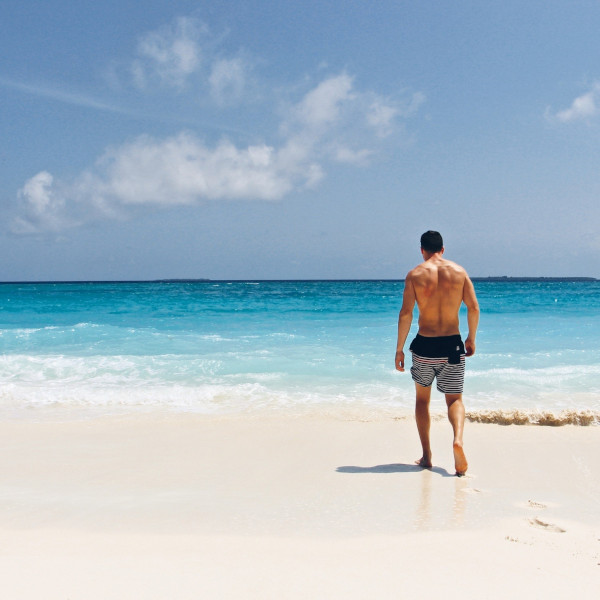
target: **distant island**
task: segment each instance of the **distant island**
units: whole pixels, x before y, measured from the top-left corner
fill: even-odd
[[[203,282],[207,282],[211,281],[210,279],[200,278],[176,278],[172,279],[165,279],[151,280],[150,283],[188,283]]]
[[[599,279],[592,277],[552,277],[548,276],[544,277],[525,277],[503,276],[490,276],[486,277],[471,277],[472,281],[485,282],[533,282],[537,281],[548,282],[574,282],[597,281]]]

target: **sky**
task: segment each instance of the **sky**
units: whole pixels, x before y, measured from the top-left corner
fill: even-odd
[[[2,0],[0,14],[0,281],[161,279],[168,278],[250,279],[399,279],[421,260],[418,237],[429,228],[443,233],[446,257],[463,265],[472,276],[600,276],[600,1],[469,1],[333,0],[273,1],[102,0],[95,2]]]

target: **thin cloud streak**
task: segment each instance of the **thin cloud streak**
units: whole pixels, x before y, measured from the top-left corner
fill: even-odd
[[[219,125],[212,122],[198,120],[179,116],[175,113],[159,114],[147,111],[137,111],[97,100],[92,97],[59,89],[55,87],[49,87],[18,82],[0,77],[0,86],[11,89],[30,95],[84,108],[123,115],[138,120],[148,120],[156,122],[170,123],[192,127],[197,127],[208,130],[245,136],[250,139],[256,136],[251,132],[229,126]]]
[[[4,87],[16,90],[27,94],[50,99],[67,104],[109,112],[124,114],[130,114],[127,110],[117,106],[103,102],[91,97],[77,93],[74,93],[60,89],[12,81],[4,78],[0,78],[0,85]]]

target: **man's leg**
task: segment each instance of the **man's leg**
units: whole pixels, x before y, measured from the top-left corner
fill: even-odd
[[[415,382],[416,394],[416,398],[415,413],[417,426],[423,452],[421,459],[415,462],[420,466],[426,468],[431,468],[432,464],[431,459],[430,434],[430,418],[429,407],[431,392],[431,386],[425,387]]]
[[[467,472],[468,464],[463,448],[463,435],[465,416],[465,411],[462,399],[462,394],[445,394],[448,411],[448,417],[453,429],[454,434],[453,445],[453,450],[455,462],[455,468],[457,476],[462,476]]]

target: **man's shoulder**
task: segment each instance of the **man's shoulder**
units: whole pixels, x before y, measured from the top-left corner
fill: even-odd
[[[438,277],[453,286],[464,286],[469,278],[467,272],[464,267],[463,267],[457,263],[450,261],[446,261],[446,264],[439,270]]]
[[[467,273],[464,267],[457,263],[449,260],[446,260],[444,266],[458,273],[462,274],[467,275]]]
[[[417,279],[425,274],[427,271],[426,263],[420,263],[408,272],[406,277],[406,281],[413,280]]]

